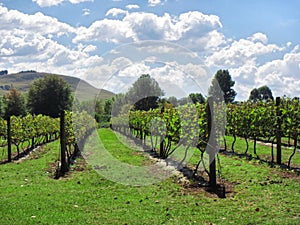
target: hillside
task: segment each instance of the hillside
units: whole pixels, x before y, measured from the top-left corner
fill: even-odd
[[[6,94],[11,86],[12,86],[18,89],[23,92],[27,91],[34,80],[45,77],[46,75],[50,75],[50,73],[43,73],[31,71],[27,72],[23,72],[12,74],[4,75],[0,76],[0,95]],[[57,75],[62,77],[65,81],[69,83],[74,93],[76,89],[76,97],[80,100],[86,100],[93,99],[97,95],[99,95],[100,99],[105,99],[110,98],[115,94],[106,90],[102,90],[98,89],[81,79],[74,77],[62,75]],[[77,86],[80,82],[80,88]]]

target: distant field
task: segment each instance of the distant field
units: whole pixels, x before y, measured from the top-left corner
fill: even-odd
[[[111,92],[106,90],[101,90],[94,87],[88,83],[75,77],[61,75],[57,75],[59,76],[66,80],[70,85],[74,93],[76,90],[76,97],[80,100],[86,100],[93,99],[94,97],[99,95],[100,99],[106,99],[110,98],[115,94]],[[0,86],[4,86],[7,85],[12,86],[24,92],[26,92],[29,88],[33,81],[39,78],[46,77],[44,76],[49,75],[49,73],[29,72],[25,72],[21,73],[11,74],[0,76]],[[0,89],[0,95],[2,95],[8,92],[7,90]],[[81,84],[78,86],[79,82]]]
[[[190,185],[184,185],[174,176],[164,181],[152,185],[135,187],[118,184],[103,178],[81,159],[77,160],[70,173],[65,177],[58,180],[52,179],[59,155],[59,142],[56,141],[46,145],[42,150],[32,153],[31,157],[20,162],[0,165],[0,193],[1,199],[0,204],[1,220],[0,224],[122,224],[179,224],[243,224],[247,225],[254,224],[287,224],[294,225],[300,222],[300,209],[299,202],[300,198],[299,179],[291,174],[253,161],[248,161],[235,157],[220,156],[222,174],[222,178],[232,185],[226,199],[220,199],[200,188]],[[107,150],[122,161],[134,165],[140,165],[147,164],[148,159],[141,153],[122,144],[120,140],[124,143],[124,136],[115,136],[110,129],[100,129],[98,133]],[[192,158],[191,164],[197,161],[197,153]]]

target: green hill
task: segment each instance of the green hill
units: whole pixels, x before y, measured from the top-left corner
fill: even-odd
[[[32,71],[27,71],[25,72],[21,72],[13,74],[4,75],[0,76],[0,95],[6,94],[11,86],[23,92],[27,91],[34,80],[45,77],[51,73],[44,73]],[[85,100],[90,100],[94,98],[94,97],[98,95],[100,99],[107,99],[112,97],[115,93],[102,89],[98,89],[91,85],[85,81],[75,77],[68,76],[62,75],[57,75],[62,78],[71,85],[70,86],[74,93],[76,90],[76,96],[80,101]]]

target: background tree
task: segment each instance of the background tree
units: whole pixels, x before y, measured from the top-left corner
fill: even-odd
[[[25,98],[21,93],[21,92],[14,88],[10,89],[9,93],[4,96],[4,112],[5,118],[7,118],[14,115],[15,116],[24,116],[26,113],[26,109]]]
[[[151,78],[149,74],[142,74],[138,79],[132,86],[129,90],[127,94],[129,102],[134,105],[135,110],[146,110],[146,111],[152,108],[157,108],[158,107],[158,103],[159,97],[163,96],[164,94],[163,90],[159,87],[159,85],[155,79]]]
[[[105,99],[104,109],[104,113],[108,115],[111,115],[112,109],[113,99],[107,99],[106,101]]]
[[[175,96],[171,96],[166,100],[169,102],[174,106],[172,107],[177,107],[178,105],[178,100]]]
[[[34,82],[31,86],[29,90],[28,97],[28,105],[32,113],[37,114],[42,114],[47,115],[53,117],[58,117],[61,111],[71,109],[72,105],[72,101],[73,99],[71,93],[71,89],[68,83],[64,80],[55,75],[50,75],[43,78],[39,79]]]
[[[41,114],[50,116],[54,118],[60,117],[60,146],[61,162],[61,166],[59,172],[62,176],[69,168],[67,163],[66,154],[66,147],[65,114],[65,110],[71,109],[73,99],[71,93],[71,89],[68,83],[64,80],[55,75],[49,75],[44,78],[36,80],[31,86],[29,90],[28,100],[28,104],[30,108],[32,113],[37,114]]]
[[[226,103],[233,102],[237,93],[235,91],[232,87],[233,87],[235,83],[236,82],[232,80],[231,76],[228,71],[229,70],[218,70],[213,79],[212,78],[212,83],[209,89],[209,96],[213,96],[214,97],[216,101],[221,101],[223,97],[225,102]]]
[[[127,94],[120,93],[116,95],[115,95],[112,100],[111,113],[111,115],[116,116],[118,116],[120,113],[123,105],[128,104],[129,100],[128,102]]]
[[[203,95],[200,93],[192,93],[188,95],[190,96],[189,97],[194,104],[199,103],[205,103],[205,99]]]
[[[177,103],[179,104],[177,105],[184,105],[190,102],[190,99],[188,97],[184,97],[179,99],[178,99]]]
[[[259,92],[257,88],[254,88],[250,93],[249,100],[256,102],[259,98],[260,100],[260,97]]]
[[[257,88],[259,89],[254,88],[250,93],[249,100],[256,102],[258,100],[262,100],[263,102],[263,100],[267,101],[269,99],[273,101],[274,99],[271,89],[267,86],[266,85],[264,86]]]
[[[3,70],[1,71],[0,72],[0,76],[5,75],[9,74],[8,73],[8,70]]]

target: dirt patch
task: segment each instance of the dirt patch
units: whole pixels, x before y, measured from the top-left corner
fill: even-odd
[[[202,181],[200,182],[195,180],[191,180],[188,182],[181,182],[180,180],[176,183],[179,183],[183,189],[183,193],[197,196],[201,193],[205,193],[203,194],[207,197],[214,198],[230,198],[234,197],[236,193],[234,191],[234,184],[228,181],[218,179],[217,182],[217,188],[214,190],[209,187],[209,183],[206,181]]]
[[[69,179],[73,173],[80,172],[86,170],[86,166],[87,164],[83,157],[79,157],[81,158],[77,158],[77,161],[76,159],[72,165],[71,163],[71,165],[68,172],[65,173],[64,176],[63,176],[58,179]],[[57,174],[58,169],[60,166],[60,161],[56,161],[56,162],[49,163],[47,171],[48,172],[50,177],[56,177],[56,172]]]
[[[300,182],[300,174],[296,172],[288,171],[280,171],[276,170],[275,169],[274,174],[278,174],[279,175],[284,179],[292,179],[298,182],[299,184]]]

